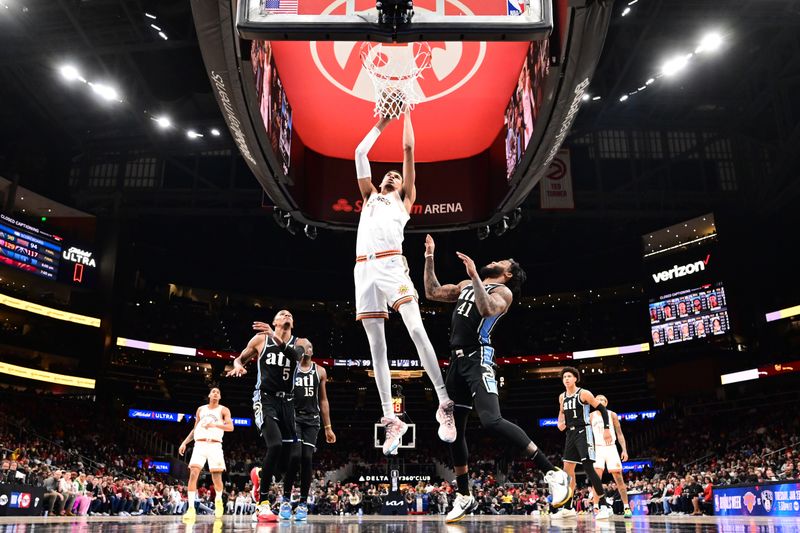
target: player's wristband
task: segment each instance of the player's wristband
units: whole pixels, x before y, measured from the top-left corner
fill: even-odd
[[[426,258],[430,258],[428,257],[433,258],[434,256],[434,254],[424,254],[425,259]]]
[[[328,425],[326,425],[325,424],[324,429],[330,429],[332,427],[329,423]]]

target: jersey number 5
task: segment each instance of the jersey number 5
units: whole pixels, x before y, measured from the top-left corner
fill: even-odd
[[[283,380],[286,381],[289,379],[290,375],[290,368],[288,367],[284,367],[283,370]]]

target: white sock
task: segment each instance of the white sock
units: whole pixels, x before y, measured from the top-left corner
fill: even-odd
[[[382,409],[384,417],[393,418],[395,417],[392,400],[391,391],[391,376],[388,361],[386,339],[385,341],[384,319],[369,318],[361,321],[367,335],[371,352],[374,372]]]
[[[438,364],[438,360],[434,349],[424,328],[418,304],[413,300],[400,306],[399,311],[402,317],[403,321],[416,348],[421,362],[434,387],[440,404],[449,400],[441,370]]]
[[[189,509],[194,509],[195,504],[196,492],[197,491],[189,491],[187,492],[188,496],[188,505]]]

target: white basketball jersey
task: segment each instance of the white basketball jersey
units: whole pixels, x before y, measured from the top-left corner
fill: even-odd
[[[394,192],[384,195],[378,192],[371,194],[364,204],[361,212],[357,234],[356,255],[361,256],[392,250],[402,251],[402,245],[404,237],[404,228],[410,217],[398,193]]]
[[[202,439],[216,441],[222,441],[224,430],[217,428],[204,428],[202,424],[209,422],[217,424],[222,423],[223,419],[222,412],[223,406],[219,405],[215,408],[211,409],[207,404],[199,408],[198,419],[194,432],[194,439],[198,440]]]
[[[604,426],[602,416],[598,410],[591,413],[590,419],[594,438],[595,446],[601,445],[599,446],[605,445],[604,434]],[[612,444],[617,442],[617,437],[615,431],[614,425],[611,419],[613,411],[608,410],[609,418],[609,427],[612,438]]]

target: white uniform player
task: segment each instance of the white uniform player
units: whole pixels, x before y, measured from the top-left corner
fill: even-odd
[[[194,432],[195,446],[189,463],[190,467],[195,466],[203,469],[207,461],[210,472],[225,470],[225,464],[222,443],[224,430],[211,424],[222,424],[223,418],[222,412],[224,408],[221,404],[212,409],[208,404],[199,408],[197,416],[197,422]]]
[[[418,297],[410,278],[407,263],[402,254],[402,247],[405,226],[410,217],[399,194],[394,190],[387,194],[373,193],[366,199],[361,213],[357,236],[356,251],[357,257],[354,272],[356,295],[356,319],[361,320],[365,318],[388,318],[387,304],[397,310],[400,306]]]
[[[595,456],[594,467],[597,474],[602,477],[604,469],[607,469],[614,479],[623,504],[623,518],[632,518],[632,512],[629,505],[626,484],[622,472],[622,462],[628,460],[627,444],[617,415],[614,411],[608,410],[610,432],[612,437],[612,445],[605,445],[602,438],[603,430],[603,424],[602,417],[598,411],[592,412],[590,416],[590,422],[595,442]],[[596,395],[597,400],[607,407],[608,399],[603,395]],[[616,445],[618,441],[622,451],[619,453]]]
[[[622,471],[622,462],[616,446],[617,438],[613,422],[609,427],[613,441],[612,445],[605,445],[603,437],[604,426],[602,418],[598,411],[593,411],[590,416],[590,421],[595,443],[595,457],[594,464],[596,469],[607,469],[610,473]],[[613,411],[609,410],[609,418],[618,416]]]
[[[187,445],[194,439],[195,445],[189,462],[190,474],[187,486],[188,508],[183,518],[183,522],[192,523],[196,520],[195,502],[198,478],[203,467],[208,463],[216,495],[214,505],[215,517],[222,517],[224,512],[221,495],[223,491],[222,473],[225,469],[225,464],[222,447],[222,439],[225,431],[234,431],[233,423],[229,409],[219,404],[221,397],[221,392],[219,388],[213,386],[208,395],[209,403],[197,408],[194,428],[179,446],[179,455],[184,455]]]
[[[439,437],[446,442],[454,442],[456,435],[452,403],[447,394],[436,354],[423,326],[415,289],[410,279],[406,261],[402,254],[404,228],[410,217],[409,213],[416,199],[414,155],[414,137],[410,114],[405,112],[403,130],[403,175],[396,171],[386,172],[378,191],[372,183],[368,153],[391,119],[383,117],[370,131],[355,150],[355,159],[359,190],[364,201],[358,228],[354,276],[356,295],[356,319],[361,321],[368,338],[383,415],[381,422],[387,430],[382,452],[387,455],[396,453],[408,426],[394,414],[391,393],[391,377],[389,369],[384,327],[389,305],[400,314],[416,348],[422,364],[431,380],[439,400],[436,418],[440,425]]]

